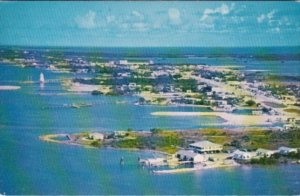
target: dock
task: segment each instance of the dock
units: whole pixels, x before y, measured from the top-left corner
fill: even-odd
[[[158,174],[168,174],[181,173],[185,172],[198,171],[202,169],[200,168],[179,168],[177,169],[161,170],[154,170],[153,173]]]

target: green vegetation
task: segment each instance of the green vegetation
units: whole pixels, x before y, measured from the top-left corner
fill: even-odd
[[[283,163],[287,163],[288,161],[295,160],[299,160],[300,158],[300,151],[295,152],[297,153],[293,152],[286,155],[282,155],[277,153],[272,155],[271,157],[263,157],[259,159],[251,159],[250,163],[252,164],[269,165],[275,164],[279,162]]]
[[[92,141],[90,144],[91,146],[96,147],[101,147],[101,142],[99,141]]]
[[[125,137],[124,139],[113,142],[113,146],[120,148],[144,149],[146,149],[157,150],[169,153],[175,153],[178,149],[178,147],[182,145],[182,139],[179,133],[171,131],[162,131],[164,130],[153,128],[155,129],[151,129],[151,134],[146,136],[137,135],[136,137],[133,137],[129,139]]]
[[[286,87],[282,85],[278,85],[279,84],[275,85],[269,85],[265,87],[265,90],[270,91],[272,91],[270,92],[274,95],[287,95],[288,93],[288,91]]]
[[[135,138],[137,139],[126,139],[117,141],[114,145],[115,147],[124,148],[139,149],[143,149],[142,143],[140,142],[140,138]]]
[[[200,139],[205,139],[220,144],[224,144],[225,148],[229,147],[233,147],[252,150],[259,149],[257,148],[275,149],[281,146],[298,147],[300,146],[300,130],[298,129],[292,130],[288,132],[282,132],[266,130],[261,129],[244,131],[242,132],[235,132],[227,130],[217,129],[206,129],[198,131],[195,135]],[[189,137],[189,134],[187,134],[183,137]]]
[[[271,156],[272,157],[263,157],[259,159],[252,159],[250,160],[250,164],[255,164],[266,165],[270,165],[278,163],[278,159],[275,158]]]
[[[300,110],[298,109],[291,108],[287,109],[284,109],[285,112],[294,113],[295,113],[300,115]]]
[[[276,149],[281,146],[296,147],[300,147],[300,129],[292,130],[288,132],[282,132],[274,131],[258,128],[247,129],[239,132],[235,131],[220,129],[211,129],[213,128],[199,130],[169,131],[157,128],[150,129],[150,132],[138,132],[129,128],[127,132],[117,135],[112,134],[107,136],[107,139],[103,141],[83,140],[82,138],[88,136],[88,132],[81,133],[72,135],[78,138],[74,141],[83,145],[88,145],[96,147],[100,147],[101,146],[132,149],[143,149],[156,150],[172,154],[179,150],[181,148],[186,148],[192,142],[204,140],[208,140],[215,143],[221,144],[224,146],[224,150],[240,149],[244,149],[253,151],[259,148],[272,149]],[[291,159],[300,159],[300,152],[299,152],[279,157],[276,155],[269,160],[263,158],[259,160],[254,160],[250,163],[257,164],[274,164],[275,162],[272,158],[281,160],[282,158]]]
[[[252,100],[249,100],[245,102],[247,106],[248,106],[252,107],[256,105],[256,102]]]
[[[297,153],[293,152],[292,152],[285,156],[292,159],[296,159],[299,160],[300,158],[300,150],[298,150]]]
[[[183,92],[187,92],[185,91],[190,90],[194,92],[197,91],[197,81],[194,79],[179,79],[175,81],[176,86],[181,88]]]

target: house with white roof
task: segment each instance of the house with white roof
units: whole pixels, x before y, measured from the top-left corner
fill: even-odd
[[[255,156],[251,153],[238,150],[236,150],[231,154],[233,155],[231,155],[233,159],[238,160],[246,161],[251,159]]]
[[[196,152],[201,153],[213,153],[221,151],[223,148],[223,146],[222,145],[213,143],[209,141],[198,141],[200,142],[196,142],[189,145],[190,148]]]
[[[194,163],[198,163],[203,162],[207,160],[205,156],[201,154],[193,152],[192,150],[178,150],[180,151],[176,152],[176,156],[179,160],[184,161],[190,161]]]
[[[295,148],[291,148],[283,146],[279,148],[278,149],[278,153],[283,154],[281,155],[286,155],[293,152],[296,153],[297,153],[297,149]]]
[[[95,132],[91,133],[89,133],[88,138],[88,139],[97,140],[104,140],[104,134]]]
[[[271,150],[260,148],[256,150],[256,155],[260,157],[270,157],[277,152],[273,150]]]
[[[136,83],[129,83],[128,88],[131,90],[135,90],[137,87]]]

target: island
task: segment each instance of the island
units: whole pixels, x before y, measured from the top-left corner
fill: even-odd
[[[41,141],[52,142],[61,144],[74,145],[91,148],[110,148],[131,150],[150,151],[159,153],[161,156],[153,158],[146,158],[140,157],[138,161],[142,165],[149,168],[155,173],[173,173],[193,171],[204,169],[237,166],[241,164],[259,164],[266,165],[275,164],[300,163],[300,130],[296,129],[288,132],[282,132],[271,130],[252,129],[248,128],[240,132],[232,130],[214,129],[192,130],[173,131],[154,128],[149,131],[136,131],[129,129],[125,131],[103,132],[86,132],[70,134],[53,134],[40,136]],[[122,163],[122,158],[119,163]]]

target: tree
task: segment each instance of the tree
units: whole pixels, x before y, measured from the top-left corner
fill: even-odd
[[[254,106],[256,103],[256,102],[252,100],[248,100],[247,102],[246,100],[246,105],[250,106]]]
[[[173,75],[174,80],[175,79],[178,79],[182,77],[182,75],[180,74],[177,74]]]
[[[241,148],[241,144],[240,143],[238,140],[234,140],[231,142],[231,146],[238,148]]]
[[[101,145],[102,144],[98,141],[95,141],[91,142],[91,145],[94,147],[100,147]]]

